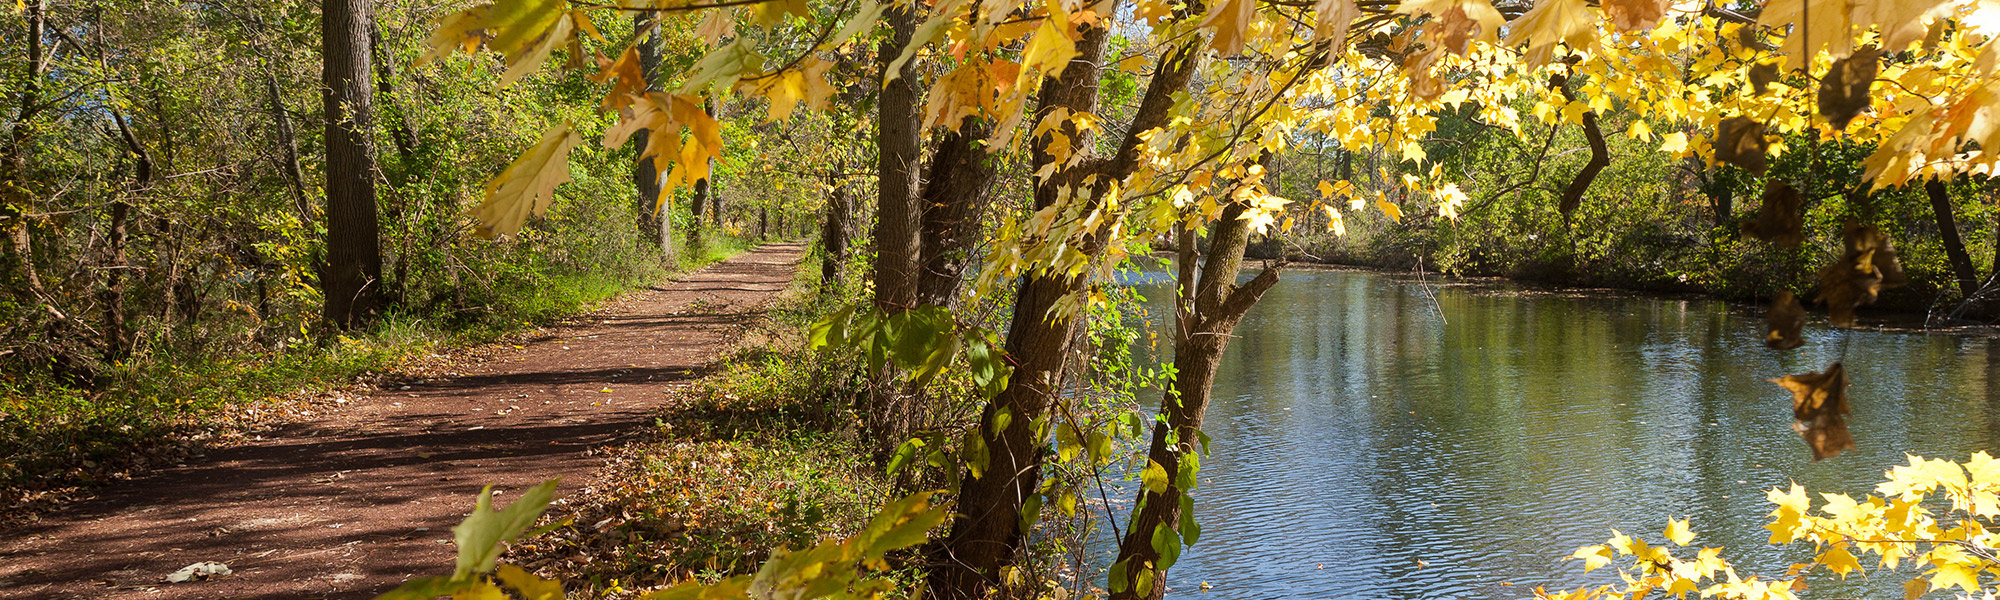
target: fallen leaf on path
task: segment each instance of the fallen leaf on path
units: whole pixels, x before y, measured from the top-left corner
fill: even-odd
[[[233,571],[225,564],[217,562],[206,561],[192,564],[182,568],[166,576],[165,581],[169,583],[180,583],[203,580],[213,577],[229,576]]]

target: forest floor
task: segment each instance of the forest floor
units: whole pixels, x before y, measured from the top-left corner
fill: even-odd
[[[103,489],[94,498],[0,533],[0,598],[369,598],[412,577],[450,572],[455,552],[450,529],[468,513],[481,486],[494,485],[497,505],[539,481],[562,476],[571,490],[602,464],[601,449],[650,423],[661,402],[738,342],[744,329],[793,282],[804,248],[797,244],[770,244],[668,283],[641,290],[517,345],[364,395],[347,395],[323,404],[316,417],[261,434],[255,441]],[[234,573],[202,582],[164,583],[170,573],[204,561],[225,564]]]

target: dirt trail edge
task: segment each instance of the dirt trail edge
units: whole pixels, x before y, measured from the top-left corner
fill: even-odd
[[[731,347],[746,324],[793,281],[803,249],[800,245],[773,243],[663,285],[626,295],[576,326],[553,329],[516,351],[458,367],[451,377],[412,382],[406,389],[383,389],[324,412],[315,420],[264,433],[261,441],[210,453],[206,459],[105,488],[98,497],[43,521],[0,533],[0,598],[369,598],[415,576],[450,574],[455,550],[450,529],[469,512],[482,485],[494,484],[497,504],[510,502],[519,490],[549,478],[564,477],[562,492],[574,491],[600,463],[593,451],[647,422],[667,393]],[[188,565],[210,561],[226,564],[234,574],[205,581],[164,583],[164,577]]]

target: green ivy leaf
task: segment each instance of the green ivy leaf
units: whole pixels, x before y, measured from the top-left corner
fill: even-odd
[[[552,479],[524,491],[520,498],[498,511],[492,509],[492,487],[488,486],[481,492],[473,513],[453,529],[458,548],[457,569],[451,579],[465,581],[473,574],[490,572],[501,550],[501,545],[520,537],[539,516],[553,498],[559,479]]]

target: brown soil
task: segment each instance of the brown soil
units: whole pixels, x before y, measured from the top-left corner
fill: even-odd
[[[481,486],[494,484],[497,504],[542,479],[564,477],[567,492],[601,464],[596,451],[646,423],[669,391],[684,383],[739,339],[744,326],[793,280],[802,250],[797,244],[768,245],[664,285],[633,293],[574,323],[499,354],[432,377],[323,405],[316,418],[265,433],[256,441],[114,486],[49,518],[0,532],[0,598],[369,598],[416,576],[448,574],[454,563],[450,529],[468,513]],[[206,581],[164,584],[165,575],[205,560],[224,563],[235,573]]]

